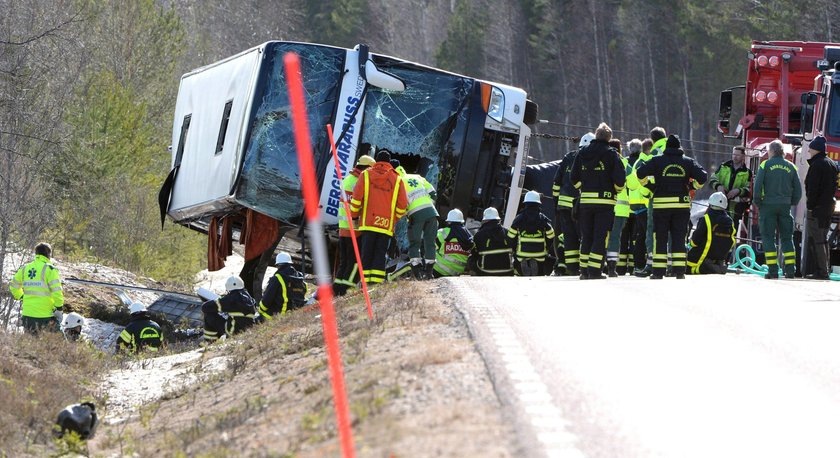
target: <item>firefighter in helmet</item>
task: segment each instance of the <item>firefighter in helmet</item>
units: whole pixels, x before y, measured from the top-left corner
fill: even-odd
[[[559,166],[554,179],[553,194],[557,204],[556,217],[556,227],[563,235],[564,262],[566,267],[565,275],[576,276],[580,274],[579,258],[580,254],[580,236],[577,222],[573,216],[574,201],[581,195],[570,179],[571,170],[575,159],[581,150],[588,146],[595,135],[590,132],[582,136],[579,142],[578,149],[570,151],[564,156]]]
[[[695,274],[725,274],[727,270],[727,260],[731,251],[735,245],[735,230],[733,220],[726,211],[728,203],[725,193],[715,191],[708,200],[709,207],[706,213],[699,222],[690,239],[690,248],[687,254],[688,273]]]
[[[60,328],[65,337],[66,340],[74,342],[80,340],[82,329],[86,321],[82,315],[76,312],[72,312],[64,315]]]
[[[117,352],[124,351],[135,353],[142,350],[157,351],[162,347],[163,341],[163,334],[161,328],[158,323],[153,320],[145,305],[139,302],[133,302],[130,307],[130,322],[120,334],[117,341]]]
[[[538,191],[527,191],[525,196],[522,210],[513,221],[507,235],[515,247],[514,262],[515,274],[521,276],[541,276],[550,274],[556,258],[553,254],[555,233],[550,221],[541,211],[541,197]]]
[[[506,231],[500,223],[500,218],[497,208],[489,207],[483,211],[482,225],[473,237],[474,245],[470,259],[471,271],[480,276],[509,276],[513,274],[513,269],[511,259],[513,242],[506,235]]]
[[[433,276],[437,278],[447,276],[460,276],[467,268],[470,251],[473,247],[473,238],[464,227],[465,220],[462,212],[458,209],[453,209],[448,212],[446,220],[448,226],[437,231],[437,242],[436,261],[433,265]]]
[[[259,304],[259,314],[270,321],[276,315],[283,316],[287,311],[303,307],[305,303],[306,286],[302,275],[293,267],[291,256],[286,252],[279,252],[275,260],[276,273],[269,281],[265,291]]]
[[[225,287],[227,293],[222,297],[205,302],[202,306],[202,311],[204,315],[204,336],[205,342],[211,343],[218,340],[225,335],[229,336],[235,333],[246,329],[254,324],[257,316],[255,301],[244,287],[244,281],[239,276],[231,276],[226,280]]]

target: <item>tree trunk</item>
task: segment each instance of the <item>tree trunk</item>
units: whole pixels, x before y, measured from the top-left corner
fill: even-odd
[[[648,60],[652,86],[652,97],[654,108],[654,124],[658,125],[660,122],[658,107],[656,80],[655,75],[656,73],[653,60],[650,39],[648,36],[647,40]],[[649,124],[648,128],[653,127]]]
[[[693,145],[692,141],[693,137],[692,133],[693,127],[693,115],[690,100],[690,94],[688,89],[687,80],[687,76],[686,63],[684,58],[682,67],[683,73],[683,81],[685,100],[685,104],[687,112],[688,126],[688,140],[693,150]]]

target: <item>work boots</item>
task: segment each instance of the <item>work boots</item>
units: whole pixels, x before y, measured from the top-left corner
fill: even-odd
[[[412,275],[415,280],[424,280],[426,275],[425,276],[425,271],[423,267],[423,258],[410,258],[410,266]]]
[[[614,278],[618,277],[618,274],[616,270],[617,266],[617,261],[612,260],[608,260],[607,263],[607,271],[608,275],[610,278]]]
[[[428,280],[434,279],[434,267],[435,261],[426,260],[425,267],[425,278]]]

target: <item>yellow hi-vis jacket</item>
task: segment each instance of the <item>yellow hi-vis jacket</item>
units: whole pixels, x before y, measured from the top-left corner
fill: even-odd
[[[42,255],[36,255],[35,259],[18,270],[10,283],[9,289],[13,297],[17,300],[22,299],[22,315],[33,318],[51,318],[55,310],[62,308],[64,301],[63,291],[58,269],[49,263],[49,258]]]

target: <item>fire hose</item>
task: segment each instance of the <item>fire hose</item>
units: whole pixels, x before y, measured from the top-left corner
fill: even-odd
[[[735,262],[729,266],[729,271],[738,273],[743,272],[764,276],[769,270],[768,265],[760,265],[755,261],[756,257],[755,253],[752,247],[746,244],[742,244],[737,247],[735,251]],[[829,273],[829,279],[833,281],[840,281],[840,275],[833,273]]]

